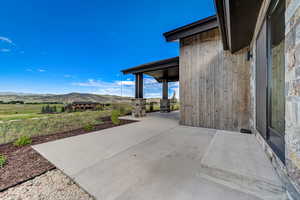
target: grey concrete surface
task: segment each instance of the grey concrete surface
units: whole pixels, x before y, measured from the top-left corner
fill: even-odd
[[[81,135],[54,141],[34,146],[35,149],[42,155],[49,160],[59,168],[69,175],[73,175],[84,169],[94,165],[98,162],[109,158],[133,146],[151,138],[177,126],[178,126],[177,122],[166,118],[162,118],[158,120],[157,120],[150,117],[143,119],[143,122],[139,122],[100,131],[90,133],[90,134]],[[157,123],[159,120],[162,123]]]
[[[273,200],[278,199],[285,199],[286,197],[284,187],[266,155],[258,142],[253,135],[247,135],[234,132],[222,131],[218,130],[213,139],[202,160],[201,165],[202,166],[201,173],[205,176],[209,176],[208,179],[220,183],[222,183],[245,192],[256,195],[259,194],[260,198]]]
[[[178,112],[168,113],[154,113],[142,118],[140,122],[79,136],[64,139],[34,146],[37,151],[69,176],[83,188],[97,199],[112,200],[124,199],[141,200],[168,200],[181,199],[188,200],[192,199],[215,200],[223,199],[238,200],[259,200],[259,196],[228,184],[211,179],[203,176],[202,162],[215,167],[223,166],[223,162],[212,161],[211,157],[218,159],[239,159],[240,156],[227,152],[233,150],[237,151],[244,146],[225,148],[225,152],[215,154],[211,146],[217,144],[229,146],[221,142],[216,130],[210,129],[181,126],[178,123]],[[249,159],[256,162],[256,158],[251,158],[257,156],[258,164],[262,163],[259,159],[267,159],[255,154],[250,154]],[[267,174],[262,177],[276,182],[276,178],[269,178],[275,174]],[[238,172],[253,175],[247,167]],[[227,171],[230,163],[223,168]],[[237,162],[237,167],[245,167]],[[250,168],[254,165],[248,162]],[[217,147],[217,151],[222,150]]]
[[[203,164],[209,167],[216,168],[226,171],[245,176],[252,177],[258,179],[281,186],[281,182],[267,157],[260,145],[254,137],[248,135],[231,132],[223,131],[218,131],[214,138],[207,152],[202,161]]]

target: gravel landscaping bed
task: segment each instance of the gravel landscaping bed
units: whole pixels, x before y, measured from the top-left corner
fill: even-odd
[[[76,185],[71,179],[66,176],[59,170],[55,169],[33,179],[0,193],[0,199],[7,200],[93,200],[93,198],[88,194]]]
[[[32,148],[28,145],[23,147],[16,147],[11,144],[6,144],[4,145],[0,145],[0,154],[7,156],[7,164],[2,168],[0,168],[0,192],[5,190],[15,185],[23,182],[40,175],[50,170],[55,168],[54,166],[39,154]],[[83,129],[78,129],[71,131],[44,136],[40,136],[32,138],[32,145],[34,145],[51,141],[68,137],[84,134],[88,133],[92,131],[87,131]],[[95,131],[113,127],[118,126],[113,124],[110,120],[110,118],[102,118],[103,123],[95,126],[93,131]],[[130,120],[121,120],[120,126],[121,125],[135,122]]]

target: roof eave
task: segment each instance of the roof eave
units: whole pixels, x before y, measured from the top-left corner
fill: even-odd
[[[227,33],[227,28],[225,20],[224,3],[222,0],[214,0],[215,4],[215,8],[217,13],[217,17],[219,25],[219,28],[221,33],[221,37],[223,45],[223,49],[225,50],[229,50],[228,38]]]
[[[262,0],[214,0],[216,10],[218,19],[220,25],[220,29],[222,37],[222,41],[224,46],[224,50],[230,50],[231,53],[234,53],[250,45],[253,36],[258,15],[261,6]]]
[[[218,28],[218,24],[217,17],[214,15],[190,24],[186,25],[165,33],[163,35],[166,39],[168,42],[180,40],[180,39],[195,35],[200,33],[208,31],[213,29]]]
[[[159,70],[162,68],[170,68],[175,67],[179,65],[179,58],[178,56],[172,58],[161,60],[154,62],[148,63],[134,67],[126,69],[121,71],[124,74],[133,74],[147,72],[158,70]]]

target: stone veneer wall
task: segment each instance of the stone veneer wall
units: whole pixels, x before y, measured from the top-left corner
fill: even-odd
[[[279,159],[267,143],[256,130],[256,110],[255,83],[256,79],[255,75],[256,55],[255,56],[256,49],[255,42],[256,38],[254,37],[251,48],[253,55],[251,66],[250,91],[251,93],[250,107],[251,113],[250,122],[251,130],[255,133],[258,140],[262,145],[262,146],[282,180],[286,183],[286,186],[291,197],[295,199],[299,199],[300,189],[300,0],[286,0],[286,27],[285,50],[286,54],[285,61],[286,103],[286,112],[285,116],[286,128],[285,135],[286,147],[286,167]],[[258,21],[259,26],[263,20],[269,4],[271,0],[264,0],[261,12]],[[257,28],[256,32],[260,31]]]
[[[285,119],[286,123],[286,162],[288,174],[295,186],[300,192],[300,0],[287,0],[286,15],[286,45],[285,49],[286,53],[285,76],[286,88],[286,115]]]

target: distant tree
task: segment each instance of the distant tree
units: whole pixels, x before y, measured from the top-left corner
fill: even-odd
[[[177,103],[176,95],[176,91],[174,89],[174,91],[171,101],[172,99],[172,103]]]
[[[53,106],[52,108],[52,112],[50,113],[56,113],[57,111],[57,110],[56,106]]]
[[[95,110],[100,111],[104,110],[104,105],[102,104],[98,104],[100,105],[97,105]]]
[[[45,109],[45,113],[50,113],[51,111],[51,109],[49,105],[46,105]]]
[[[24,104],[24,101],[8,101],[10,102],[6,102],[9,104]]]
[[[61,107],[61,111],[62,113],[65,112],[65,107],[63,107],[65,106]]]
[[[42,106],[41,111],[42,114],[45,114],[46,112],[45,108],[46,107]]]

